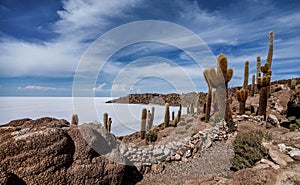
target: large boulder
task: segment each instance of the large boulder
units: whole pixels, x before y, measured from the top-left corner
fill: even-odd
[[[300,94],[293,93],[290,98],[287,105],[287,114],[288,118],[290,116],[295,116],[298,120],[300,117]]]
[[[13,121],[5,125],[0,126],[0,184],[6,184],[11,181],[23,182],[27,184],[121,184],[125,171],[125,165],[108,160],[104,155],[110,154],[116,143],[113,136],[97,129],[95,125],[86,125],[76,126],[70,125],[66,120],[59,120],[52,118],[42,118],[37,120],[25,119]],[[118,156],[119,161],[122,161],[122,157]],[[99,148],[100,144],[104,148]]]

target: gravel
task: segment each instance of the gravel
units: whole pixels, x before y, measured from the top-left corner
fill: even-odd
[[[167,163],[163,172],[158,174],[152,173],[145,174],[142,180],[136,184],[164,184],[168,185],[172,184],[183,184],[187,180],[198,179],[199,175],[210,174],[216,174],[222,177],[230,177],[233,173],[230,169],[231,165],[230,160],[234,155],[233,148],[231,144],[219,142],[214,142],[212,146],[206,150],[201,153],[201,156],[202,157],[190,160],[186,163],[182,162],[177,162]]]

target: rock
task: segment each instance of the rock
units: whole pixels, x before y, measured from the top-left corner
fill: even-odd
[[[276,169],[276,170],[280,168],[280,167],[281,166],[277,165],[271,161],[270,161],[266,159],[261,159],[261,161],[260,162],[267,165],[272,167],[272,168]]]
[[[163,152],[163,150],[159,148],[155,148],[153,151],[153,155],[156,156],[161,155]]]
[[[287,105],[287,117],[292,116],[296,116],[297,120],[298,119],[300,118],[300,113],[299,115],[300,109],[300,94],[296,95],[298,94],[292,94],[290,97],[290,98]]]
[[[176,161],[180,161],[181,160],[181,156],[179,154],[175,154],[175,159]]]
[[[181,161],[187,163],[188,161],[189,160],[185,157],[182,157]]]
[[[100,131],[101,128],[96,125],[87,124],[78,126],[72,126],[64,120],[59,120],[52,118],[40,118],[42,119],[32,120],[28,119],[12,121],[6,125],[0,127],[0,165],[12,178],[21,177],[17,180],[23,181],[27,184],[121,184],[125,171],[125,165],[119,164],[109,160],[105,156],[100,156],[97,150],[104,155],[108,155],[112,152],[111,157],[124,162],[124,158],[117,154],[112,148],[116,147],[113,135]],[[9,130],[3,130],[2,128],[8,126],[12,128]],[[27,132],[19,132],[22,130]],[[13,134],[18,132],[17,135]]]
[[[168,156],[170,153],[170,149],[169,148],[165,148],[164,151],[164,155]]]
[[[165,170],[165,165],[162,163],[158,163],[160,164],[153,164],[151,168],[152,172],[155,173],[159,173],[163,172],[164,168]]]
[[[266,164],[260,164],[262,163],[258,164],[252,168],[259,169],[264,169],[270,167],[270,165]]]
[[[288,166],[287,165],[288,162],[292,162],[293,160],[292,158],[285,154],[281,153],[279,149],[275,146],[269,143],[263,143],[264,146],[268,149],[269,153],[270,156],[273,161],[282,167]]]
[[[293,148],[292,150],[288,152],[289,155],[295,160],[296,160],[300,161],[300,150],[298,149]]]
[[[192,153],[190,149],[186,151],[184,156],[187,158],[191,157]]]
[[[279,122],[276,116],[272,114],[269,114],[268,119],[267,117],[267,122],[271,123],[273,126],[278,127],[279,126]]]

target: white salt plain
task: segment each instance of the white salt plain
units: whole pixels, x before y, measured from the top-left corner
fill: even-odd
[[[42,117],[54,117],[54,118],[70,120],[73,113],[73,97],[0,97],[0,124],[5,124],[12,120],[19,119],[27,118],[36,119]],[[112,132],[116,135],[120,136],[129,134],[139,130],[140,128],[141,113],[143,108],[151,109],[154,106],[155,110],[154,124],[156,125],[163,122],[165,106],[154,105],[128,104],[107,104],[104,102],[113,98],[109,97],[96,97],[92,99],[95,103],[95,108],[97,112],[97,115],[89,117],[83,116],[78,115],[80,123],[96,122],[102,122],[103,115],[106,111],[112,119]],[[178,107],[174,107],[170,106],[170,113],[175,110],[175,117],[177,113]],[[183,109],[183,114],[185,114],[186,109]]]

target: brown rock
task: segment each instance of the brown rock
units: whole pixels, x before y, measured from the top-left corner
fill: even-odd
[[[0,126],[0,165],[5,171],[2,170],[0,174],[0,184],[10,179],[22,181],[28,184],[120,184],[125,170],[125,165],[117,164],[99,155],[89,144],[93,145],[97,151],[97,145],[101,144],[103,147],[99,150],[102,156],[110,152],[114,144],[112,141],[107,142],[104,136],[91,125],[85,125],[77,127],[71,126],[66,120],[59,120],[52,118],[43,118],[35,120],[25,119],[13,121],[5,125]],[[90,134],[90,140],[85,140],[81,132],[83,130]]]
[[[269,150],[269,154],[273,161],[282,167],[288,166],[287,165],[288,162],[293,162],[293,159],[287,155],[281,152],[278,148],[278,147],[273,145],[269,143],[263,143],[264,146]]]

